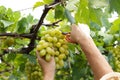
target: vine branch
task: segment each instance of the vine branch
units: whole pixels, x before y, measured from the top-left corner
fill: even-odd
[[[40,18],[40,19],[37,25],[36,24],[32,30],[33,34],[33,35],[30,41],[30,43],[29,43],[27,48],[23,48],[22,50],[23,52],[22,53],[30,54],[28,53],[31,52],[35,47],[35,40],[37,36],[38,31],[41,26],[42,25],[45,18],[50,9],[54,8],[56,5],[60,4],[60,2],[55,2],[57,1],[53,2],[53,3],[49,5],[45,5],[44,7],[45,7],[41,17]]]

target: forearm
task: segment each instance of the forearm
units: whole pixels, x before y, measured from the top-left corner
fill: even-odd
[[[94,43],[92,39],[93,38],[87,38],[84,40],[82,41],[84,42],[80,41],[79,43],[82,49],[85,54],[90,65],[95,77],[95,80],[99,80],[102,76],[110,72],[113,72],[110,66],[103,56],[98,49]]]

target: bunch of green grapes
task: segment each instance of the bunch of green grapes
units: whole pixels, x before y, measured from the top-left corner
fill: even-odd
[[[54,56],[56,64],[56,68],[58,69],[64,66],[64,60],[65,60],[67,55],[68,55],[69,52],[68,51],[67,41],[66,41],[65,37],[59,29],[55,28],[56,29],[51,29],[41,32],[42,37],[41,38],[41,39],[38,44],[36,50],[37,48],[37,50],[39,53],[40,57],[42,57],[47,61],[49,62],[52,56]]]
[[[27,76],[27,80],[42,80],[43,78],[42,72],[41,68],[38,63],[36,64],[32,63],[28,61],[27,62],[25,66],[25,72]]]
[[[113,55],[115,59],[115,67],[117,72],[120,72],[120,46],[116,46],[113,50],[112,49]]]

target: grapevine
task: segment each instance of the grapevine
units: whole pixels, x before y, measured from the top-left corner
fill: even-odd
[[[41,39],[38,44],[36,49],[38,49],[36,50],[40,52],[39,53],[40,57],[42,57],[47,61],[49,62],[51,58],[51,56],[54,56],[56,64],[56,68],[58,69],[64,66],[64,58],[65,60],[68,54],[68,50],[66,49],[68,49],[67,42],[64,35],[63,36],[62,32],[57,28],[53,29],[49,29],[45,31],[42,31],[41,34],[42,35]]]

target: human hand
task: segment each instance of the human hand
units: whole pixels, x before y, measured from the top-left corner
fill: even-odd
[[[90,30],[88,26],[84,24],[79,24],[78,26],[74,24],[71,26],[71,38],[74,42],[79,43],[81,43],[85,40],[89,38],[90,38]]]
[[[51,59],[50,62],[45,61],[44,59],[39,56],[39,52],[38,51],[36,51],[36,56],[37,56],[38,62],[40,64],[43,71],[43,74],[44,74],[44,80],[53,80],[54,77],[54,74],[55,74],[55,60],[54,60],[54,57],[51,57]],[[49,78],[49,79],[48,78]],[[51,79],[50,79],[51,78]]]

